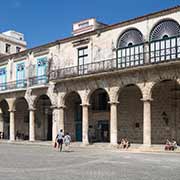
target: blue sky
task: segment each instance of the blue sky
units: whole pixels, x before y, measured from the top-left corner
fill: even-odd
[[[57,40],[66,37],[71,36],[72,28],[72,23],[86,18],[95,17],[98,21],[103,22],[108,24],[112,24],[140,16],[146,14],[175,6],[180,4],[180,0],[1,0],[0,11],[0,31],[2,32],[11,29],[21,32],[25,34],[25,38],[28,43],[28,48],[33,47]]]

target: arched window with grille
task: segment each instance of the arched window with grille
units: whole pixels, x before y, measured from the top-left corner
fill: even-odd
[[[117,45],[117,64],[118,68],[124,68],[129,67],[142,65],[144,62],[144,52],[143,37],[142,33],[138,30],[134,28],[132,29],[127,30],[119,37]]]
[[[180,58],[180,26],[176,21],[169,19],[165,19],[167,20],[163,20],[156,24],[151,31],[149,39],[150,41],[150,59],[151,63],[156,63],[170,60],[178,58]]]

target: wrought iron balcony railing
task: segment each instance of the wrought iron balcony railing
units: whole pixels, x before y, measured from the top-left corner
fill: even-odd
[[[39,85],[43,85],[48,83],[48,79],[46,75],[41,76],[33,77],[28,80],[26,79],[15,81],[4,83],[0,83],[0,91],[12,90],[25,88],[29,86],[29,87],[32,86]]]
[[[47,75],[41,75],[43,76],[38,76],[29,78],[29,86],[42,85],[47,84],[48,83],[48,79]]]
[[[132,67],[146,65],[148,64],[161,63],[168,61],[172,61],[180,58],[180,36],[175,36],[177,37],[173,37],[155,41],[149,42],[151,43],[141,44],[124,48],[120,48],[116,50],[116,58],[99,61],[94,62],[77,66],[70,67],[59,69],[51,70],[48,79],[47,75],[32,77],[27,80],[25,79],[12,82],[4,83],[0,83],[0,91],[15,89],[25,88],[28,86],[42,85],[47,84],[49,79],[54,80],[62,79],[70,77],[75,77],[85,75],[98,73],[103,72],[113,71],[119,69],[131,68]],[[145,45],[150,49],[147,51],[148,48],[144,49]]]
[[[116,59],[107,59],[109,60],[99,61],[95,62],[78,66],[69,67],[61,69],[54,70],[50,72],[50,80],[57,79],[57,78],[60,79],[71,77],[74,77],[87,74],[93,74],[98,72],[102,72],[111,71],[115,69],[116,69]]]
[[[50,73],[50,80],[55,80],[62,79],[70,77],[74,77],[88,74],[92,74],[102,72],[111,71],[119,69],[129,68],[137,66],[141,66],[147,64],[160,63],[162,62],[174,60],[180,58],[180,36],[175,36],[177,37],[173,37],[155,41],[147,43],[146,44],[149,48],[149,50],[145,49],[145,43],[132,46],[124,48],[118,48],[116,52],[116,57],[115,59],[111,59],[100,61],[98,61],[87,64],[59,69],[52,70]]]
[[[25,80],[20,80],[11,82],[3,83],[0,84],[0,91],[2,91],[16,89],[26,88],[27,86],[27,80],[23,79]]]

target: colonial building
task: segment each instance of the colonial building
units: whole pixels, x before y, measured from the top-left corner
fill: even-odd
[[[21,33],[11,30],[4,32],[0,34],[0,57],[5,55],[14,54],[12,53],[17,53],[26,49],[26,45],[27,45],[25,40],[24,39],[24,35]]]
[[[180,6],[172,8],[115,24],[111,25],[107,25],[96,21],[96,19],[87,19],[73,24],[73,36],[14,54],[6,56],[0,58],[0,99],[1,117],[0,121],[1,131],[5,139],[15,140],[20,139],[32,141],[39,140],[54,140],[58,129],[63,129],[71,134],[73,141],[81,141],[85,144],[99,142],[107,142],[116,145],[121,138],[126,137],[133,143],[142,144],[148,146],[152,144],[162,144],[168,139],[175,138],[179,144],[180,142],[180,30]]]

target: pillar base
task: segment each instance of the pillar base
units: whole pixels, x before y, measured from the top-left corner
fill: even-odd
[[[152,146],[151,144],[143,144],[140,148],[140,149],[145,150],[149,150],[153,147]]]
[[[110,147],[117,148],[118,148],[119,145],[116,143],[110,143]]]
[[[90,145],[89,142],[84,142],[83,141],[82,146],[85,146],[83,147]]]

